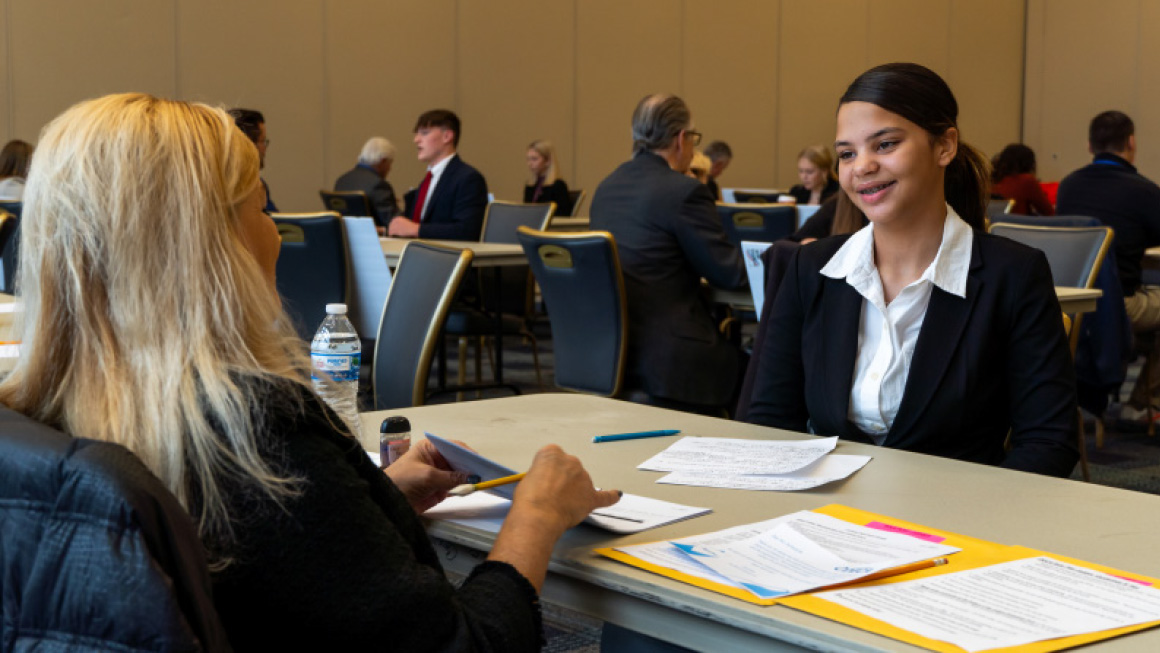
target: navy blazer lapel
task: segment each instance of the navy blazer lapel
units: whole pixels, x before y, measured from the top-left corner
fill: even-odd
[[[832,279],[822,275],[823,291],[821,317],[812,327],[820,330],[822,335],[822,358],[819,371],[823,378],[822,386],[825,390],[824,396],[833,398],[826,405],[826,410],[830,415],[830,423],[839,424],[847,422],[856,354],[857,356],[863,297],[843,279]]]
[[[932,398],[957,352],[971,314],[979,296],[981,283],[978,272],[982,265],[977,234],[973,243],[971,264],[969,270],[965,298],[961,298],[934,287],[913,354],[902,401],[884,445],[890,447],[914,427]]]
[[[455,180],[459,168],[462,164],[460,157],[456,154],[449,160],[438,181],[428,202],[427,217],[434,215],[433,211],[441,200],[448,196],[448,190]]]

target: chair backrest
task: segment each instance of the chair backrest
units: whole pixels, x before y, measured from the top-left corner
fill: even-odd
[[[11,231],[0,246],[0,267],[3,273],[3,282],[0,286],[0,292],[14,294],[16,290],[17,273],[19,269],[20,231],[21,220],[19,211],[23,208],[18,201],[15,207],[16,211],[14,212],[4,207],[4,203],[0,203],[0,209],[6,210],[16,218],[5,223],[5,228],[11,222]]]
[[[359,217],[368,217],[377,218],[374,208],[363,191],[329,191],[324,189],[319,191],[325,210],[337,213],[342,216]]]
[[[372,372],[376,410],[424,405],[426,397],[426,387],[432,359],[452,300],[473,257],[472,250],[444,247],[416,240],[405,246],[396,269],[380,320]]]
[[[992,225],[1005,223],[1032,226],[1061,227],[1096,227],[1103,225],[1097,218],[1086,216],[1031,216],[1015,214],[1004,214],[991,219]]]
[[[743,241],[772,242],[794,233],[797,228],[798,214],[795,204],[736,204],[718,203],[717,208],[724,229],[730,240],[737,244]]]
[[[991,233],[1012,239],[1043,251],[1048,259],[1055,285],[1088,288],[1093,287],[1100,268],[1112,243],[1113,233],[1111,228],[1105,226],[1095,227],[1060,227],[1032,226],[1004,223],[996,223],[991,226]]]
[[[571,189],[569,192],[571,203],[571,210],[568,216],[573,217],[582,215],[581,213],[581,209],[587,197],[585,190],[581,189]]]
[[[23,205],[22,200],[0,200],[0,209],[14,215],[18,218],[22,216],[22,207]]]
[[[748,190],[732,189],[733,202],[740,204],[770,204],[777,203],[781,195],[785,194],[784,191],[777,189],[752,189]]]
[[[516,231],[521,225],[538,230],[547,230],[556,207],[555,202],[531,204],[497,201],[493,201],[487,206],[482,229],[481,242],[514,244],[518,243]]]
[[[554,346],[556,385],[560,388],[606,396],[617,396],[620,392],[623,380],[627,343],[627,312],[623,279],[614,238],[607,232],[543,232],[520,227],[518,236],[548,308]]]
[[[347,303],[347,281],[348,271],[347,250],[342,219],[336,212],[315,213],[276,213],[271,215],[282,239],[280,253],[276,267],[277,287],[287,313],[291,316],[296,330],[303,339],[310,340],[325,316],[325,306],[329,303]]]
[[[211,598],[211,583],[204,551],[191,518],[173,496],[137,457],[119,445],[71,437],[6,408],[0,408],[0,568],[5,598],[0,604],[0,639],[5,650],[176,650],[229,651],[230,647]]]
[[[994,220],[999,216],[1010,214],[1016,201],[1012,199],[992,198],[988,200],[988,205],[986,210],[987,216]]]

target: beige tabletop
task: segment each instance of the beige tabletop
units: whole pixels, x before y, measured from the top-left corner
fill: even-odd
[[[550,231],[585,231],[590,229],[590,221],[589,217],[554,217],[551,222]]]
[[[489,243],[466,241],[436,240],[424,240],[420,242],[426,242],[446,247],[472,250],[474,254],[472,265],[476,267],[497,267],[521,265],[527,265],[526,255],[519,244]],[[380,238],[381,246],[389,266],[396,267],[402,252],[407,243],[416,241],[415,239],[399,238]]]
[[[636,465],[675,442],[673,437],[595,444],[590,440],[596,434],[677,428],[687,435],[751,438],[794,439],[808,436],[735,422],[663,410],[620,401],[570,394],[544,394],[363,414],[364,446],[377,451],[377,426],[387,414],[407,415],[417,436],[425,431],[464,441],[484,455],[519,471],[527,468],[538,446],[555,442],[582,459],[596,485],[713,510],[709,515],[629,536],[617,536],[585,525],[571,529],[556,547],[543,599],[700,650],[728,651],[813,649],[835,651],[915,651],[911,646],[782,606],[762,607],[703,590],[597,556],[591,550],[601,546],[662,540],[708,532],[837,503],[931,527],[1006,544],[1017,544],[1146,575],[1160,576],[1160,519],[1160,497],[849,442],[840,443],[837,452],[874,456],[870,464],[847,480],[809,491],[789,493],[729,490],[655,484],[662,474],[635,470]],[[488,550],[494,535],[445,522],[432,522],[430,534],[450,544],[439,547],[449,569],[464,572],[480,559],[463,553]],[[1100,651],[1160,651],[1160,628],[1089,646]]]
[[[1097,300],[1103,295],[1102,290],[1055,286],[1055,290],[1060,303],[1062,312],[1071,314],[1095,312]],[[736,290],[725,290],[711,287],[711,297],[714,302],[726,304],[748,310],[753,310],[754,305],[751,293],[748,289]]]

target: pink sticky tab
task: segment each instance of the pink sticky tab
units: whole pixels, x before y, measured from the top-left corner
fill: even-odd
[[[922,540],[935,543],[940,543],[946,539],[940,536],[899,527],[875,521],[866,524],[867,527],[879,530],[907,535]]]
[[[1111,574],[1113,577],[1124,580],[1134,583],[1146,586],[1152,586],[1152,583],[1145,581],[1127,577]]]

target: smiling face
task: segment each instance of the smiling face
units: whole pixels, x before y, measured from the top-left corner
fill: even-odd
[[[826,172],[817,166],[807,158],[804,157],[798,160],[797,168],[800,181],[803,187],[811,192],[824,189],[826,182]]]
[[[935,137],[917,125],[898,115],[867,102],[850,102],[842,105],[838,111],[836,148],[840,186],[873,223],[879,224],[945,216],[944,171],[957,153],[958,133],[953,127],[941,136]]]

